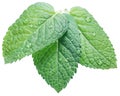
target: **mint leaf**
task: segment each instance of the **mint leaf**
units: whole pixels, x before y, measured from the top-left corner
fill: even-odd
[[[76,71],[78,65],[77,62],[79,61],[80,57],[80,36],[78,28],[75,26],[77,26],[74,21],[72,17],[70,15],[66,14],[63,14],[68,18],[69,22],[69,25],[68,30],[64,35],[64,36],[57,41],[56,42],[56,43],[50,45],[45,48],[44,49],[37,52],[32,55],[33,57],[34,63],[38,71],[38,73],[42,75],[42,76],[46,81],[49,84],[58,92],[65,88],[70,79],[71,79]]]
[[[28,9],[24,11],[22,15],[21,15],[19,19],[17,19],[15,23],[11,26],[10,26],[6,35],[4,38],[3,47],[3,54],[5,61],[5,63],[11,63],[17,60],[22,58],[27,55],[29,55],[40,50],[54,42],[62,36],[66,31],[68,26],[67,22],[68,24],[67,18],[63,15],[59,13],[55,13],[53,7],[50,5],[46,3],[36,3],[28,7]]]
[[[99,25],[97,22],[90,13],[86,10],[80,7],[73,7],[70,12],[71,15],[73,16],[77,23],[80,31],[81,31],[81,36],[80,34],[81,42],[81,51],[82,55],[81,53],[80,63],[83,65],[88,66],[86,67],[97,68],[106,69],[111,68],[115,68],[117,67],[116,62],[116,60],[114,50],[110,41],[108,38],[108,37],[101,27]]]

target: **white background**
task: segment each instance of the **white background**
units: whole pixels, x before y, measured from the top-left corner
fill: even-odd
[[[119,36],[120,30],[120,5],[119,0],[0,0],[0,96],[120,96],[120,34]],[[86,8],[95,18],[104,29],[105,31],[108,35],[115,49],[117,59],[118,69],[102,70],[92,69],[79,65],[77,72],[74,76],[74,78],[70,80],[70,81],[65,89],[64,89],[59,93],[58,93],[45,82],[40,75],[38,75],[37,71],[33,63],[31,56],[26,57],[20,61],[10,64],[4,64],[4,60],[2,56],[2,47],[1,49],[3,39],[9,26],[13,23],[26,8],[30,5],[37,2],[46,2],[54,6],[54,7],[57,11],[62,10],[66,9],[65,8],[69,9],[74,6],[80,6]]]

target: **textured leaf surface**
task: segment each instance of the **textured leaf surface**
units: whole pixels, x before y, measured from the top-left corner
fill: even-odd
[[[46,81],[49,84],[58,92],[65,88],[70,79],[71,79],[76,71],[78,65],[77,62],[79,61],[80,57],[80,38],[79,31],[76,26],[76,25],[73,20],[71,16],[66,14],[65,14],[66,16],[69,20],[69,25],[68,30],[63,37],[59,39],[56,43],[50,45],[41,51],[39,51],[33,54],[33,57],[34,63],[38,71],[38,73],[42,75],[42,76]]]
[[[55,13],[53,7],[50,5],[46,3],[36,3],[28,7],[28,9],[24,11],[22,15],[21,15],[19,19],[17,19],[15,23],[11,26],[10,26],[6,35],[4,38],[3,47],[3,54],[5,61],[5,63],[12,63],[12,62],[22,58],[27,55],[29,55],[47,46],[52,43],[53,43],[59,38],[66,32],[68,26],[68,22],[65,16],[61,14],[57,13]]]
[[[103,30],[92,16],[89,12],[84,9],[80,7],[73,7],[70,12],[71,15],[73,16],[77,23],[80,31],[81,31],[81,36],[80,34],[81,42],[81,49],[82,55],[81,53],[80,63],[83,65],[93,68],[99,68],[103,69],[114,68],[118,67],[116,65],[116,60],[114,50],[110,41],[107,36]]]

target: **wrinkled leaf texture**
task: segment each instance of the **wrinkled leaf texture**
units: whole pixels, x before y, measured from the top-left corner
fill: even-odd
[[[79,31],[74,20],[73,19],[69,14],[63,14],[68,18],[69,22],[69,26],[67,32],[57,41],[53,44],[50,45],[44,49],[37,52],[33,54],[33,57],[34,63],[38,71],[38,73],[42,75],[42,76],[46,81],[49,84],[58,92],[65,88],[70,79],[71,79],[76,71],[78,64],[78,62],[80,58],[80,36]]]
[[[70,14],[73,16],[76,21],[78,25],[79,30],[81,30],[78,32],[81,32],[80,39],[81,37],[81,57],[79,63],[85,66],[92,68],[97,68],[104,69],[115,68],[117,67],[116,62],[116,60],[114,50],[112,45],[108,37],[104,31],[103,32],[103,28],[101,28],[97,22],[93,17],[86,9],[79,7],[73,7],[72,9],[71,7]]]
[[[50,5],[46,3],[43,3],[39,2],[41,3],[36,3],[27,8],[20,17],[21,18],[17,19],[15,23],[9,27],[8,31],[4,38],[3,45],[3,54],[5,61],[5,63],[11,63],[26,56],[27,55],[29,55],[37,51],[42,49],[47,46],[59,39],[66,31],[68,26],[68,22],[66,17],[63,15],[59,13],[55,13],[53,7]]]

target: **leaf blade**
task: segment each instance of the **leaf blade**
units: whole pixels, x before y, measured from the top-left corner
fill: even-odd
[[[108,37],[101,27],[99,25],[95,19],[93,17],[86,9],[79,7],[74,7],[72,8],[71,9],[70,14],[73,16],[77,23],[80,31],[81,31],[81,47],[82,45],[81,52],[81,57],[79,63],[85,66],[92,68],[97,68],[104,69],[115,68],[117,67],[116,62],[116,60],[114,50],[112,45]]]
[[[50,45],[41,51],[39,51],[35,53],[31,56],[33,56],[34,63],[38,71],[38,73],[42,75],[42,76],[46,81],[49,84],[58,92],[60,91],[67,86],[67,84],[69,81],[73,76],[76,71],[78,65],[77,63],[80,57],[80,42],[79,38],[75,38],[80,35],[76,26],[76,25],[73,20],[68,14],[64,14],[69,20],[69,24],[68,31],[55,43]],[[71,39],[72,37],[72,41]],[[72,42],[72,46],[71,44]]]
[[[19,59],[21,59],[26,56],[31,54],[47,46],[52,43],[53,43],[65,33],[67,29],[67,20],[64,15],[63,15],[59,13],[55,13],[53,7],[50,5],[46,3],[36,3],[28,7],[28,9],[24,11],[22,15],[21,15],[19,19],[17,19],[15,23],[11,26],[10,26],[6,35],[4,38],[3,45],[3,54],[5,61],[5,63],[11,63]]]

